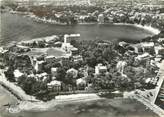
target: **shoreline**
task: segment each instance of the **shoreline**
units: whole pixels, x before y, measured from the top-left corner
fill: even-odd
[[[137,30],[142,30],[139,33],[141,32],[142,35],[142,32],[146,32],[148,34],[147,36],[143,36],[143,34],[141,37],[136,35],[136,39],[131,37],[129,34],[128,38],[127,40],[125,35],[125,40],[129,41],[129,42],[134,40],[135,41],[139,41],[148,37],[151,37],[159,33],[160,31],[160,29],[155,28],[151,26],[146,26],[148,25],[143,26],[140,24],[123,23],[105,23],[101,24],[95,23],[79,23],[81,24],[77,24],[77,28],[78,26],[83,28],[83,26],[85,27],[86,25],[86,28],[90,26],[90,25],[94,27],[97,30],[102,29],[98,27],[105,27],[102,25],[109,25],[109,29],[110,29],[110,25],[112,26],[119,25],[124,28],[125,27],[126,29],[126,25],[133,28]],[[30,40],[36,38],[42,38],[42,36],[52,36],[54,33],[53,32],[51,28],[51,26],[50,27],[50,33],[46,33],[45,35],[41,35],[41,37],[39,33],[33,35],[28,37],[29,36],[25,33],[24,35],[26,36],[24,36],[20,34],[20,36],[18,36],[18,33],[12,33],[16,35],[12,40],[11,36],[9,36],[9,43],[15,43],[15,41],[19,40],[18,42],[22,40],[22,41],[25,40]],[[29,18],[24,16],[27,16],[25,15],[13,14],[12,14],[8,12],[7,14],[11,14],[12,17],[12,15],[14,16],[16,15],[18,18],[18,16],[23,18],[29,20],[35,24],[35,22],[37,26],[40,25],[44,24],[49,27],[49,25],[51,25],[51,24],[47,25],[49,24],[47,23],[46,25],[44,22],[40,22],[38,23],[34,21],[29,17]],[[64,28],[62,27],[64,27],[68,28],[68,32],[70,27],[75,27],[76,30],[76,25],[71,25],[73,26],[67,25],[54,24],[54,27],[52,24],[52,27],[52,28],[57,26],[58,27],[62,29]],[[5,42],[5,36],[3,36],[2,41],[0,44],[1,46],[5,46],[9,44]],[[56,34],[59,34],[60,36],[60,31],[55,31],[58,32],[54,34]],[[105,40],[107,40],[109,39],[105,36],[104,35]],[[94,36],[91,36],[91,38],[94,38]],[[121,40],[121,37],[119,37],[119,40]],[[31,33],[31,31],[27,32],[30,33]],[[84,34],[86,34],[85,31]],[[90,36],[89,33],[88,36]],[[39,29],[38,31],[40,31]],[[44,26],[43,27],[44,29]],[[83,32],[82,33],[83,35]],[[84,36],[85,38],[85,35]],[[112,40],[112,37],[111,38]]]
[[[91,23],[93,22],[89,23],[85,22],[87,23],[83,23],[71,24],[74,25],[105,25],[106,24],[111,25],[109,24],[118,25],[122,25],[133,26],[144,29],[145,30],[147,30],[156,35],[160,33],[160,30],[157,28],[153,27],[149,25],[143,25],[135,23],[136,24],[126,23],[113,23],[115,22],[109,23],[99,23],[97,22],[93,23],[95,22]],[[56,25],[67,26],[71,26],[64,23],[60,23],[56,22],[55,23],[51,22],[48,21],[50,20],[45,20],[41,19],[41,21],[37,21],[34,19],[32,19],[30,16],[31,19],[35,21],[36,22],[42,23],[46,23]]]
[[[86,23],[88,22],[83,23],[79,22],[81,23],[73,24],[69,24],[69,25],[65,23],[56,22],[55,20],[50,20],[52,19],[47,20],[43,18],[40,18],[36,16],[29,12],[28,14],[28,12],[22,13],[15,11],[15,13],[13,14],[24,15],[26,17],[28,17],[34,21],[35,22],[42,23],[46,23],[51,24],[64,26],[77,25],[96,25],[94,24],[100,25],[109,24],[118,25],[122,25],[133,26],[144,29],[145,30],[147,30],[156,35],[160,33],[160,29],[153,27],[150,25],[143,25],[135,23],[134,24],[130,23],[113,23],[115,22],[107,23],[102,23],[94,22]],[[10,11],[9,13],[11,13]]]
[[[106,24],[121,25],[134,26],[139,28],[143,28],[142,29],[150,31],[151,33],[158,34],[160,33],[160,30],[157,28],[153,27],[149,25],[143,25],[135,23],[136,24],[128,23],[113,23],[115,22],[107,23],[103,23],[93,22],[89,23],[85,22],[86,23],[82,23],[72,24],[73,25],[95,25],[93,24],[102,25]],[[57,25],[62,25],[63,27],[63,25],[67,26],[67,24],[63,23],[57,22],[54,20],[44,20],[43,18],[39,18],[40,21],[39,22],[43,23],[47,23]],[[34,15],[34,17],[32,17],[28,15],[27,17],[28,17],[37,22],[35,19],[32,18],[38,18],[38,17]]]
[[[133,26],[144,29],[145,30],[151,31],[150,32],[155,34],[156,35],[160,33],[160,30],[149,25],[133,24],[127,23],[113,23],[116,25],[124,25]]]

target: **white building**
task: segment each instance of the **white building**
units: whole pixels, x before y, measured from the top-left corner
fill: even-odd
[[[99,14],[98,18],[98,22],[101,24],[104,23],[104,15],[103,14]]]
[[[74,47],[74,46],[69,43],[63,43],[61,48],[67,52],[75,51],[79,50],[78,49]]]
[[[83,61],[83,59],[81,55],[76,55],[78,56],[73,56],[73,61],[77,63],[78,62]]]
[[[80,38],[80,34],[69,34],[71,35],[65,34],[64,37],[64,43],[70,43],[70,40],[75,39],[79,39]]]
[[[77,78],[78,72],[79,71],[73,68],[72,68],[68,70],[67,69],[67,73],[72,73],[73,77],[73,78]]]
[[[52,81],[51,82],[47,84],[48,88],[52,90],[59,91],[61,90],[61,82],[56,80]]]
[[[99,65],[95,66],[95,74],[97,75],[101,73],[107,72],[107,67],[102,65],[103,64],[97,64]]]
[[[56,77],[57,73],[57,69],[59,68],[51,68],[51,73],[53,77]]]
[[[118,61],[117,65],[116,66],[117,69],[119,73],[121,73],[122,76],[126,77],[128,76],[123,73],[124,71],[124,69],[127,64],[127,62],[125,61]]]
[[[42,71],[43,67],[43,65],[44,61],[39,61],[35,60],[34,63],[34,68],[36,71],[37,72]]]
[[[23,76],[23,74],[24,73],[20,72],[20,70],[16,69],[16,71],[15,69],[13,73],[16,80],[17,81],[19,77]]]
[[[80,34],[73,34],[67,35],[68,34],[64,35],[64,44],[63,42],[61,48],[67,52],[71,52],[79,50],[76,48],[72,45],[71,46],[71,42],[70,44],[71,39],[78,39],[80,36]]]

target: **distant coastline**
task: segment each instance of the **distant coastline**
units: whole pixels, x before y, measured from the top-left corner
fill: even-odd
[[[136,24],[128,23],[113,23],[115,22],[108,23],[104,23],[92,22],[88,23],[87,22],[83,23],[78,23],[73,25],[91,25],[95,24],[102,25],[108,24],[121,25],[135,26],[136,27],[142,28],[151,32],[155,34],[159,34],[160,32],[160,30],[156,28],[149,25],[143,25],[135,23]],[[68,24],[64,23],[55,22],[55,20],[46,20],[42,18],[39,18],[38,22],[36,19],[39,17],[34,16],[36,17],[31,17],[29,14],[28,17],[29,17],[33,20],[37,22],[47,23],[57,25],[66,25]]]
[[[135,26],[136,27],[142,28],[151,32],[155,34],[159,34],[160,32],[161,31],[157,28],[153,27],[150,25],[143,25],[135,23],[136,24],[128,23],[115,23],[113,22],[109,23],[105,23],[91,22],[89,23],[85,22],[81,23],[81,22],[73,25],[91,25],[95,24],[102,25],[108,24],[121,25]],[[51,19],[47,20],[43,18],[40,18],[36,16],[31,14],[31,13],[26,12],[24,13],[15,11],[14,14],[23,15],[26,17],[28,17],[37,22],[47,23],[57,25],[66,25],[67,27],[67,24],[65,23],[56,22],[55,20],[49,20]]]

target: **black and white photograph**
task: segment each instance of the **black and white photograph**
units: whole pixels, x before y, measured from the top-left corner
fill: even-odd
[[[164,117],[164,0],[0,0],[0,117]]]

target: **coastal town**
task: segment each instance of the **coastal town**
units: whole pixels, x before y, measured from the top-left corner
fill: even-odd
[[[21,105],[26,101],[30,103],[28,107],[42,108],[46,110],[47,106],[37,106],[46,104],[53,100],[57,100],[60,104],[70,98],[71,100],[76,99],[89,100],[95,96],[95,100],[99,97],[106,98],[116,98],[120,97],[136,99],[145,105],[151,110],[161,117],[164,116],[164,51],[164,1],[162,0],[145,2],[128,0],[127,1],[123,0],[118,2],[111,1],[89,0],[76,1],[71,0],[67,1],[52,0],[39,2],[31,0],[27,1],[10,3],[4,2],[1,6],[1,13],[7,13],[21,15],[21,17],[28,18],[34,22],[44,24],[68,26],[77,25],[90,25],[95,24],[99,26],[111,24],[117,25],[118,24],[131,26],[132,25],[147,30],[152,33],[152,36],[146,36],[142,39],[130,40],[124,38],[112,40],[103,40],[99,37],[94,40],[88,39],[82,39],[83,34],[77,33],[56,34],[35,38],[28,40],[23,39],[20,41],[9,43],[0,47],[0,85],[16,96],[18,100],[20,100],[19,108],[21,107],[25,110],[29,110]],[[62,101],[62,96],[65,97]]]

